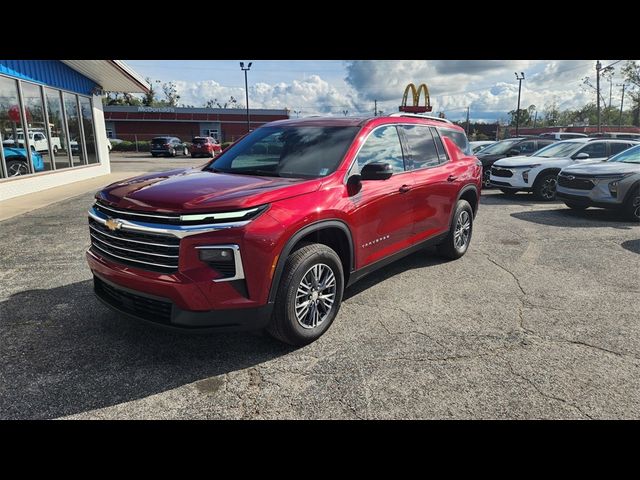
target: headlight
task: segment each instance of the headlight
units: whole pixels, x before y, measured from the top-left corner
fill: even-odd
[[[190,224],[210,224],[249,220],[255,218],[267,208],[267,205],[260,206],[248,209],[229,212],[221,212],[197,214],[193,214],[181,215],[180,218],[181,223],[189,225]]]

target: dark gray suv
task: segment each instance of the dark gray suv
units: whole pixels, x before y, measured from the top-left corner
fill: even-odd
[[[156,157],[160,155],[174,157],[179,153],[186,156],[190,154],[187,144],[183,143],[178,137],[164,136],[153,138],[150,143],[150,151],[153,157]]]

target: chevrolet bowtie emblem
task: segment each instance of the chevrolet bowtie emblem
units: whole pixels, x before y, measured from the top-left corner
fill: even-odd
[[[112,218],[108,218],[105,222],[105,225],[109,230],[114,231],[120,229],[122,226],[122,222]]]
[[[575,179],[575,176],[569,175],[565,177],[568,179],[566,180],[570,180],[570,181]]]

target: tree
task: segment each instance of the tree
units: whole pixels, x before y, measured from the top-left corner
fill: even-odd
[[[180,99],[180,95],[177,94],[177,88],[175,82],[163,83],[162,88],[166,99],[165,104],[172,107],[176,107],[179,99]]]
[[[522,126],[526,124],[530,121],[530,114],[528,109],[522,109],[522,108],[518,111],[520,112],[519,119],[519,125]],[[509,126],[516,126],[516,109],[508,112],[509,118]]]
[[[555,98],[549,105],[546,105],[544,109],[543,120],[546,124],[550,126],[554,126],[557,124],[560,114]]]
[[[215,97],[213,100],[208,100],[203,107],[208,108],[222,108],[220,109],[227,108],[240,108],[236,99],[232,96],[230,96],[229,100],[222,105]]]
[[[633,106],[633,119],[632,121],[634,126],[640,126],[640,65],[637,61],[630,60],[625,63],[621,70],[621,71],[624,76],[625,81],[628,85],[628,89],[626,90],[625,95],[627,94],[630,99]]]
[[[148,77],[145,79],[150,86],[150,88],[148,92],[143,95],[142,104],[146,106],[154,106],[156,103],[156,91],[154,87],[154,82]],[[155,83],[159,83],[159,80],[156,80]]]

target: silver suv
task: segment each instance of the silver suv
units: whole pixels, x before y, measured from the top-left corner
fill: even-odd
[[[558,175],[556,194],[559,199],[563,200],[569,208],[582,210],[592,206],[614,209],[623,209],[630,218],[640,221],[640,144],[611,157],[608,161],[590,164],[574,165],[563,168]]]

